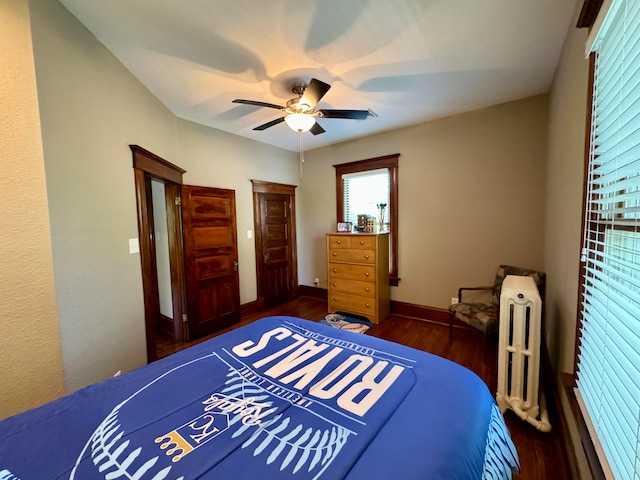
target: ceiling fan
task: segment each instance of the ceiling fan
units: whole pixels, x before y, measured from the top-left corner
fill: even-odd
[[[252,130],[264,130],[285,121],[292,130],[300,133],[308,131],[315,135],[326,132],[315,119],[320,118],[348,119],[363,120],[372,114],[367,110],[346,110],[324,109],[315,109],[317,104],[332,86],[319,80],[312,78],[309,84],[299,81],[292,83],[290,89],[297,97],[290,99],[284,107],[270,103],[243,99],[234,99],[233,103],[244,104],[277,109],[287,113],[286,115],[256,127]]]

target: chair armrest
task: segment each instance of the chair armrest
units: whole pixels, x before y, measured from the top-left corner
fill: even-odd
[[[465,290],[470,290],[474,291],[483,290],[487,291],[496,289],[495,288],[495,286],[483,286],[479,287],[462,287],[458,289],[458,302],[462,302],[462,292]]]

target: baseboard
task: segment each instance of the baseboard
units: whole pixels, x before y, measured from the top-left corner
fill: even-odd
[[[393,314],[427,320],[449,325],[449,314],[447,309],[419,305],[391,300],[390,311]]]
[[[303,296],[327,301],[328,296],[328,292],[326,288],[319,287],[313,286],[299,285],[297,292],[298,296]]]
[[[442,323],[448,325],[449,321],[449,317],[448,310],[435,307],[431,307],[390,300],[390,313],[398,315],[405,316]],[[323,300],[327,300],[328,292],[326,288],[311,286],[299,285],[297,295],[304,296]]]
[[[559,431],[560,442],[556,446],[558,450],[563,452],[563,458],[566,462],[564,476],[568,478],[580,479],[578,464],[574,449],[572,447],[571,435],[569,427],[562,404],[556,380],[557,377],[553,369],[547,347],[543,338],[541,344],[541,389],[548,399],[546,403],[553,423],[557,420],[558,424],[552,425],[552,428]]]
[[[173,339],[175,334],[174,331],[174,320],[162,314],[159,314],[159,318],[157,326],[161,331],[168,335]]]
[[[240,318],[244,318],[250,315],[256,314],[264,310],[264,303],[262,299],[257,299],[257,300],[250,302],[246,304],[242,304],[240,307]]]

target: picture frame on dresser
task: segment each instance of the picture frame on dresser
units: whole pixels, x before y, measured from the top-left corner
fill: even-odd
[[[337,232],[351,232],[352,228],[352,223],[350,222],[338,222],[337,225]]]

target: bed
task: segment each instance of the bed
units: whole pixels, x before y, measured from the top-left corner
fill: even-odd
[[[267,317],[138,369],[85,388],[61,399],[0,421],[0,480],[91,479],[111,480],[270,479],[506,479],[519,469],[517,454],[500,413],[485,384],[474,373],[446,359],[383,340],[292,317]]]

